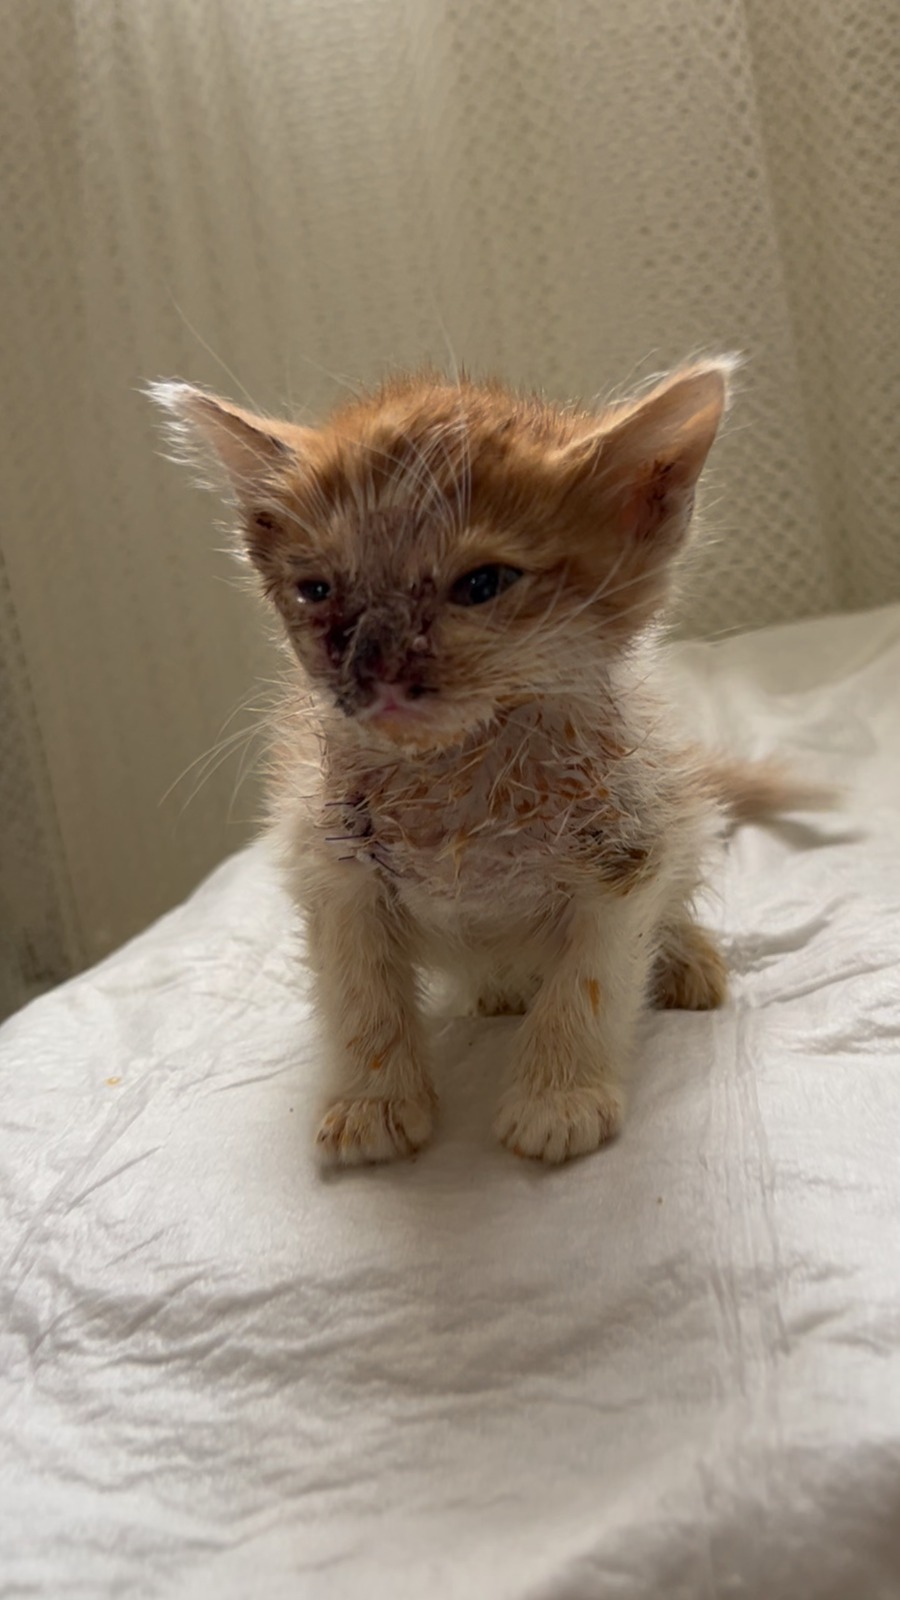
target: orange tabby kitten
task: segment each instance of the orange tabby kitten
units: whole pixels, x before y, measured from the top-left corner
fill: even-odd
[[[317,1137],[324,1158],[347,1164],[410,1155],[429,1139],[436,1109],[417,994],[421,972],[448,971],[481,1013],[522,1012],[513,1078],[496,1113],[496,1135],[516,1153],[555,1162],[596,1149],[618,1131],[624,1107],[621,1083],[643,1001],[693,1008],[717,1007],[727,991],[724,959],[691,913],[707,847],[725,812],[757,815],[803,796],[766,769],[714,762],[683,741],[652,681],[654,626],[666,599],[672,562],[685,543],[698,479],[722,418],[730,363],[724,359],[685,368],[637,399],[595,415],[428,373],[393,379],[377,392],[344,406],[320,430],[264,419],[185,384],[155,386],[182,435],[225,470],[247,548],[300,666],[298,691],[281,716],[275,826],[307,928],[334,1089]],[[313,799],[297,729],[313,715],[324,753]]]

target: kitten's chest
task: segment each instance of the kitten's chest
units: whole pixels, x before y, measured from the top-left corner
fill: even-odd
[[[542,728],[512,728],[488,745],[419,767],[411,764],[356,774],[348,792],[334,798],[330,815],[341,817],[330,838],[342,854],[382,873],[421,918],[430,904],[440,918],[442,905],[486,919],[502,907],[534,908],[567,873],[601,865],[605,854],[619,872],[625,850],[630,870],[647,852],[630,835],[633,830],[609,776],[607,758],[593,756]]]

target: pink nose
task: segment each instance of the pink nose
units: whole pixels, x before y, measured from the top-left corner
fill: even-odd
[[[410,704],[410,699],[406,688],[401,684],[378,683],[374,686],[374,697],[368,708],[370,714],[392,713],[405,711]]]

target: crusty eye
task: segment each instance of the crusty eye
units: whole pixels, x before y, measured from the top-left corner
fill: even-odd
[[[306,604],[319,604],[328,598],[331,593],[331,586],[326,580],[314,578],[297,581],[296,591],[300,600]]]
[[[489,564],[472,570],[456,580],[451,589],[449,598],[453,604],[464,606],[477,606],[492,600],[515,583],[522,575],[521,570],[507,565]]]

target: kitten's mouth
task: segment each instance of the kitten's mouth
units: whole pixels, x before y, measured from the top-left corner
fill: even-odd
[[[337,705],[347,718],[360,726],[397,741],[423,734],[434,721],[434,706],[435,692],[420,685],[411,685],[376,683],[367,690],[371,697],[366,703],[360,704],[360,694],[338,694]]]
[[[373,698],[369,704],[358,709],[356,714],[360,720],[390,725],[407,723],[411,721],[421,721],[427,714],[427,700],[435,692],[414,684],[407,688],[392,684],[379,684],[374,687]]]
[[[360,729],[369,731],[392,744],[417,750],[440,749],[458,742],[470,731],[470,718],[459,715],[459,708],[449,706],[439,698],[437,691],[422,685],[376,684],[369,704],[362,706],[339,699],[340,708]]]

